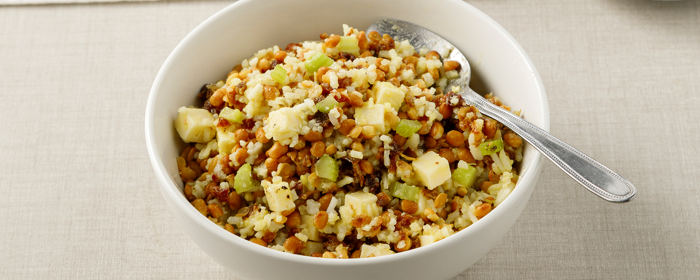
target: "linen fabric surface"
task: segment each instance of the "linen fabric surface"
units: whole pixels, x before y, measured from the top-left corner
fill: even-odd
[[[156,1],[160,0],[0,0],[0,5],[43,5],[66,4],[76,4],[99,3],[104,3],[127,2],[137,2]]]
[[[177,43],[192,29],[231,1],[159,1],[136,3],[49,5],[13,5],[0,7],[0,188],[0,279],[93,279],[97,278],[240,279],[214,262],[185,235],[161,196],[145,148],[144,115],[147,96],[158,69]],[[519,41],[540,73],[549,98],[552,133],[616,171],[636,185],[640,193],[628,204],[612,204],[595,197],[550,163],[544,165],[540,180],[523,215],[494,250],[454,279],[696,279],[700,274],[700,188],[694,181],[699,177],[700,110],[700,1],[661,2],[628,0],[557,1],[475,0],[469,2],[496,20]],[[27,2],[4,0],[0,4]]]

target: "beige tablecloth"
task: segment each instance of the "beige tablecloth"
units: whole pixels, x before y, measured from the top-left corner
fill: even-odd
[[[160,194],[146,152],[143,127],[146,98],[157,71],[168,54],[188,32],[210,15],[227,5],[230,1],[178,1],[137,3],[19,6],[0,6],[0,275],[0,279],[108,278],[237,279],[235,275],[216,264],[183,233]],[[577,278],[648,279],[698,279],[700,272],[700,175],[700,126],[700,1],[656,2],[639,0],[519,1],[469,1],[499,22],[521,43],[538,68],[549,96],[553,133],[623,175],[639,187],[638,197],[629,204],[611,204],[591,195],[549,162],[544,166],[538,186],[521,218],[494,250],[454,279],[562,279]]]

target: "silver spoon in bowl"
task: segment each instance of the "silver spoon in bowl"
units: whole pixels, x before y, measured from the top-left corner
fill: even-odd
[[[442,58],[446,60],[451,60],[459,62],[461,66],[459,71],[460,77],[449,81],[446,88],[450,88],[454,85],[461,88],[460,94],[467,104],[474,105],[481,113],[494,119],[511,129],[538,150],[571,177],[591,192],[609,202],[627,202],[635,196],[637,190],[630,182],[608,168],[545,131],[518,116],[491,103],[469,88],[471,73],[470,65],[462,53],[454,46],[446,40],[434,33],[420,26],[404,21],[387,19],[376,22],[369,27],[367,32],[376,31],[380,34],[388,34],[397,41],[402,40],[408,40],[416,49],[425,48],[436,51],[441,54],[449,52],[449,56]]]

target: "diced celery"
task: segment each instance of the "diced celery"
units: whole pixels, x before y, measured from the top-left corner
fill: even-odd
[[[497,152],[501,151],[503,148],[503,141],[501,140],[491,140],[493,141],[488,141],[480,144],[479,147],[480,150],[482,155],[487,156],[485,155],[490,155]]]
[[[418,121],[410,120],[406,119],[402,119],[398,124],[395,129],[398,134],[402,136],[407,138],[411,136],[422,128],[422,123]]]
[[[328,96],[323,100],[316,104],[316,108],[321,112],[323,113],[327,113],[331,110],[337,105],[339,104],[335,99],[334,97]]]
[[[468,188],[472,186],[475,181],[476,177],[476,168],[472,166],[468,166],[468,168],[456,168],[452,175],[452,179],[456,182]]]
[[[360,55],[359,54],[359,48],[358,41],[357,37],[353,36],[341,36],[339,42],[337,46],[338,51],[339,51],[352,54],[356,56]]]
[[[234,178],[234,188],[238,194],[240,193],[252,190],[257,187],[256,181],[252,177],[252,168],[250,164],[246,163],[238,170]]]
[[[337,179],[339,171],[339,167],[336,161],[325,153],[315,164],[315,172],[319,177],[328,179],[335,182]]]
[[[240,110],[227,107],[226,107],[220,112],[219,116],[233,123],[242,123],[242,122],[245,117],[245,116]]]
[[[418,202],[420,192],[420,188],[410,185],[396,182],[394,185],[392,193],[394,197],[397,197],[401,199],[405,199],[410,200],[416,202]]]
[[[273,79],[277,82],[281,84],[285,81],[287,73],[287,71],[280,65],[276,65],[276,66],[274,69],[270,74]]]
[[[305,68],[306,69],[308,73],[312,73],[316,72],[320,68],[325,66],[329,66],[335,61],[322,53],[318,52],[314,54],[309,58],[309,59],[304,62]]]

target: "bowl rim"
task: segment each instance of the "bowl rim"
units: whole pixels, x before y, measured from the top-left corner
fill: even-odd
[[[159,70],[148,95],[145,118],[145,132],[148,155],[162,194],[165,199],[182,208],[188,219],[225,241],[259,253],[264,256],[291,262],[309,264],[318,264],[326,266],[362,266],[370,263],[377,264],[399,261],[417,256],[429,251],[441,250],[448,246],[452,243],[499,220],[507,208],[514,207],[514,201],[526,194],[523,188],[515,188],[508,198],[506,199],[488,215],[470,226],[429,246],[421,247],[400,253],[372,258],[356,259],[331,259],[315,258],[282,252],[269,248],[264,248],[240,237],[232,234],[216,225],[196,211],[179,191],[179,187],[166,177],[167,172],[161,155],[157,153],[154,126],[155,117],[156,99],[163,83],[164,77],[174,60],[193,37],[233,10],[253,2],[255,0],[240,0],[229,5],[210,16],[191,31],[182,39],[168,56]],[[532,61],[523,48],[507,30],[479,9],[465,2],[457,0],[445,0],[458,5],[462,5],[476,16],[495,28],[517,51],[533,75],[539,95],[539,102],[542,107],[542,129],[549,132],[550,126],[550,115],[546,92],[541,78]],[[537,180],[544,157],[531,146],[530,153],[535,153],[531,166],[521,176],[518,185],[532,185],[533,180]]]

